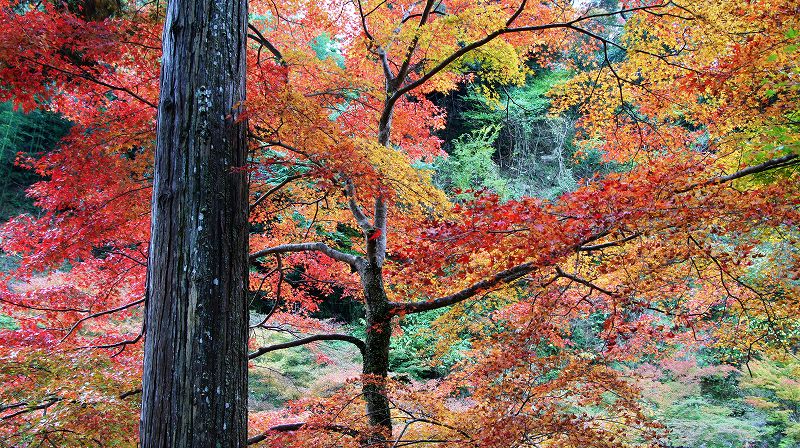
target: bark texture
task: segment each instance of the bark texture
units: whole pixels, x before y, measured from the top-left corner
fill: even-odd
[[[367,329],[365,341],[365,352],[363,358],[363,367],[364,381],[363,390],[368,418],[371,426],[376,430],[376,434],[371,434],[368,443],[381,446],[386,437],[390,436],[392,427],[389,402],[385,383],[388,372],[392,317],[389,313],[389,305],[385,291],[382,277],[381,266],[373,264],[368,262],[361,276],[366,299],[366,313]]]
[[[170,0],[163,36],[163,52],[152,209],[151,241],[148,270],[148,288],[141,424],[141,448],[224,447],[246,447],[247,381],[247,310],[246,301],[248,258],[247,198],[246,163],[246,123],[237,120],[245,95],[245,52],[247,21],[247,0]]]

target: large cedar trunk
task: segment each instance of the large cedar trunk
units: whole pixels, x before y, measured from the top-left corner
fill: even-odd
[[[246,159],[246,124],[238,118],[245,95],[245,54],[247,15],[246,0],[170,0],[163,35],[163,53],[152,210],[152,230],[149,261],[141,429],[142,448],[219,447],[246,447],[247,385],[247,257],[248,245]]]

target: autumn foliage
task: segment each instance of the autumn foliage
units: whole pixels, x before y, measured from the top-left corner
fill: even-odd
[[[649,415],[633,378],[638,361],[656,362],[691,344],[724,347],[738,363],[766,354],[780,358],[798,345],[800,182],[797,172],[800,110],[800,7],[794,0],[665,2],[625,1],[618,5],[571,6],[569,2],[397,1],[252,1],[250,5],[247,112],[250,128],[251,285],[255,306],[267,312],[253,330],[278,329],[305,335],[331,332],[330,324],[313,318],[326,294],[356,299],[367,306],[366,366],[372,337],[399,332],[398,322],[411,313],[448,308],[434,323],[443,354],[458,339],[468,338],[470,349],[448,376],[428,382],[407,381],[371,371],[343,382],[331,396],[302,398],[280,412],[251,412],[251,436],[272,446],[356,446],[374,443],[489,447],[532,446],[584,447],[657,446],[665,429]],[[0,230],[3,252],[17,256],[17,268],[5,275],[0,296],[0,313],[14,318],[14,327],[0,332],[0,444],[21,447],[49,441],[57,446],[136,446],[140,377],[153,150],[163,5],[132,2],[101,20],[46,2],[5,1],[0,9],[0,97],[24,109],[43,108],[60,113],[74,124],[55,152],[18,160],[42,177],[29,191],[40,213],[15,217]],[[490,101],[535,73],[553,68],[568,70],[573,76],[551,89],[552,113],[577,113],[579,154],[597,150],[619,170],[582,181],[577,189],[553,200],[528,197],[506,200],[487,190],[451,197],[435,186],[425,163],[446,155],[439,132],[446,124],[445,112],[432,98],[474,83]],[[392,421],[380,428],[364,414],[364,399],[387,397]]]

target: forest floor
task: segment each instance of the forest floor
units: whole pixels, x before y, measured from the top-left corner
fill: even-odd
[[[280,408],[288,401],[307,396],[323,396],[330,395],[348,379],[357,377],[360,373],[361,355],[353,345],[345,342],[326,341],[267,353],[252,361],[249,380],[249,408],[256,411],[275,410]],[[291,334],[262,329],[255,329],[254,337],[260,347],[289,341],[299,337],[309,336],[301,333]]]

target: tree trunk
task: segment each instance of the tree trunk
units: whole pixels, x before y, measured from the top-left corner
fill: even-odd
[[[391,314],[383,280],[382,266],[386,256],[388,207],[383,198],[379,196],[375,198],[374,213],[374,224],[371,228],[365,228],[366,261],[359,271],[365,296],[366,320],[367,324],[362,372],[364,376],[362,390],[366,404],[366,410],[371,431],[361,441],[361,446],[379,448],[388,446],[387,440],[392,436],[391,410],[386,387],[386,381],[388,374],[391,337]],[[378,141],[381,145],[389,147],[394,103],[387,101],[379,123]],[[387,94],[390,98],[393,93],[391,82],[387,82]]]
[[[246,161],[246,123],[237,119],[245,96],[245,53],[247,17],[247,0],[170,0],[163,37],[163,52],[152,209],[151,240],[149,256],[141,429],[141,448],[225,447],[246,447],[247,395],[247,313],[248,243]]]
[[[368,263],[361,276],[366,299],[366,317],[367,324],[365,344],[366,348],[363,363],[364,384],[363,389],[369,423],[374,432],[367,435],[363,444],[369,446],[380,447],[387,438],[391,435],[392,427],[390,408],[385,382],[388,374],[389,352],[391,333],[391,316],[389,312],[388,301],[385,293],[380,265]]]

